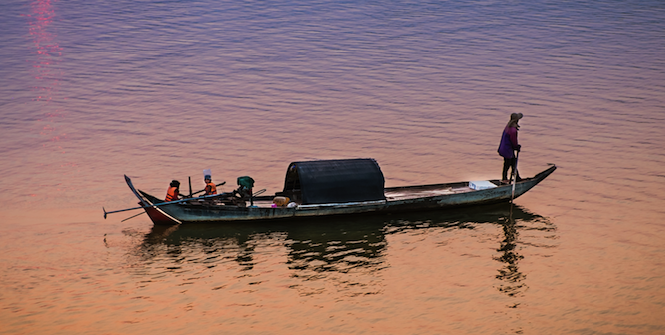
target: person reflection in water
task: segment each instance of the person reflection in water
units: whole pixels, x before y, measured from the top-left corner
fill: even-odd
[[[504,264],[504,268],[499,269],[499,274],[495,277],[504,282],[497,288],[502,292],[511,297],[521,296],[528,287],[525,282],[526,275],[521,272],[518,265],[520,260],[525,258],[517,252],[517,243],[519,234],[517,225],[511,214],[511,217],[507,219],[503,226],[504,239],[501,243],[500,249],[496,250],[502,253],[500,257],[494,258]],[[517,303],[509,307],[514,308],[520,303]]]
[[[179,190],[180,182],[176,180],[172,180],[172,181],[168,190],[167,189],[167,194],[165,200],[166,202],[179,200]]]
[[[509,121],[504,129],[498,150],[498,152],[504,159],[501,184],[509,184],[512,180],[512,175],[516,176],[516,181],[520,181],[521,179],[516,168],[517,159],[515,155],[515,151],[519,152],[522,146],[518,144],[518,133],[519,127],[518,122],[523,117],[523,113],[512,113]],[[507,177],[508,168],[512,168],[510,181]]]

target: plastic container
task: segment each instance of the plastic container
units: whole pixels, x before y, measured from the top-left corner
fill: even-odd
[[[470,181],[469,183],[469,187],[475,190],[480,190],[493,188],[497,187],[496,185],[489,181]]]

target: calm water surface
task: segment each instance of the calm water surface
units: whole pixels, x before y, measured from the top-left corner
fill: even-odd
[[[0,276],[0,334],[267,334],[658,334],[665,333],[665,152],[665,4],[661,1],[405,2],[383,1],[120,1],[3,0],[0,12]],[[522,112],[520,174],[531,177],[554,162],[560,169],[514,204],[455,211],[275,224],[156,227],[144,215],[122,222],[134,212],[103,217],[102,211],[132,207],[137,203],[121,177],[127,173],[142,190],[161,196],[171,180],[192,178],[195,189],[203,188],[202,169],[211,168],[215,181],[234,185],[236,176],[249,175],[270,192],[280,191],[289,162],[312,159],[372,157],[380,163],[388,186],[499,178],[502,162],[496,151],[503,126],[512,112]]]

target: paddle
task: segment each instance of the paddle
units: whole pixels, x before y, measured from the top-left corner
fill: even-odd
[[[254,197],[259,195],[265,192],[266,190],[267,189],[264,189],[260,190],[254,193],[250,196],[250,206],[253,206],[253,203]]]
[[[205,189],[198,191],[190,194],[190,196],[192,196],[205,191]],[[227,182],[225,181],[223,182],[215,185],[217,186],[221,186],[225,184]]]
[[[515,158],[515,162],[513,168],[513,183],[512,188],[511,203],[512,203],[514,199],[516,183],[517,175],[517,165],[519,153],[519,150],[518,150]]]
[[[137,214],[130,217],[126,218],[120,221],[122,222],[126,221],[130,219],[146,213],[147,212],[141,212]]]
[[[173,201],[160,203],[147,206],[142,206],[113,211],[107,212],[103,206],[104,214],[104,215],[105,220],[108,214],[109,214],[127,211],[139,209],[143,209],[148,208],[161,206],[170,204],[174,204],[192,200],[212,198],[220,196],[224,194],[215,194],[211,195],[203,196],[199,197],[182,199]]]

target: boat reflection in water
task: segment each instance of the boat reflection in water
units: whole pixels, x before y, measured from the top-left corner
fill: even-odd
[[[199,272],[222,265],[234,274],[226,277],[252,276],[253,272],[265,272],[266,263],[272,264],[269,272],[288,272],[288,277],[300,279],[300,284],[291,283],[286,287],[298,289],[300,294],[315,294],[325,288],[303,282],[321,279],[332,280],[336,288],[344,290],[350,296],[362,294],[378,294],[381,290],[381,277],[376,274],[389,266],[386,256],[391,235],[406,233],[416,233],[420,230],[478,230],[488,224],[501,226],[503,234],[499,241],[495,238],[496,226],[491,231],[492,238],[499,243],[494,259],[502,264],[496,277],[500,282],[496,288],[510,297],[518,297],[526,290],[525,275],[519,271],[519,263],[523,256],[518,253],[520,231],[531,231],[552,235],[556,229],[547,219],[508,203],[449,211],[443,211],[321,219],[295,222],[226,224],[220,225],[192,224],[176,226],[163,226],[155,225],[135,251],[139,263],[150,264],[176,272]],[[199,264],[199,270],[191,269],[192,264]]]

